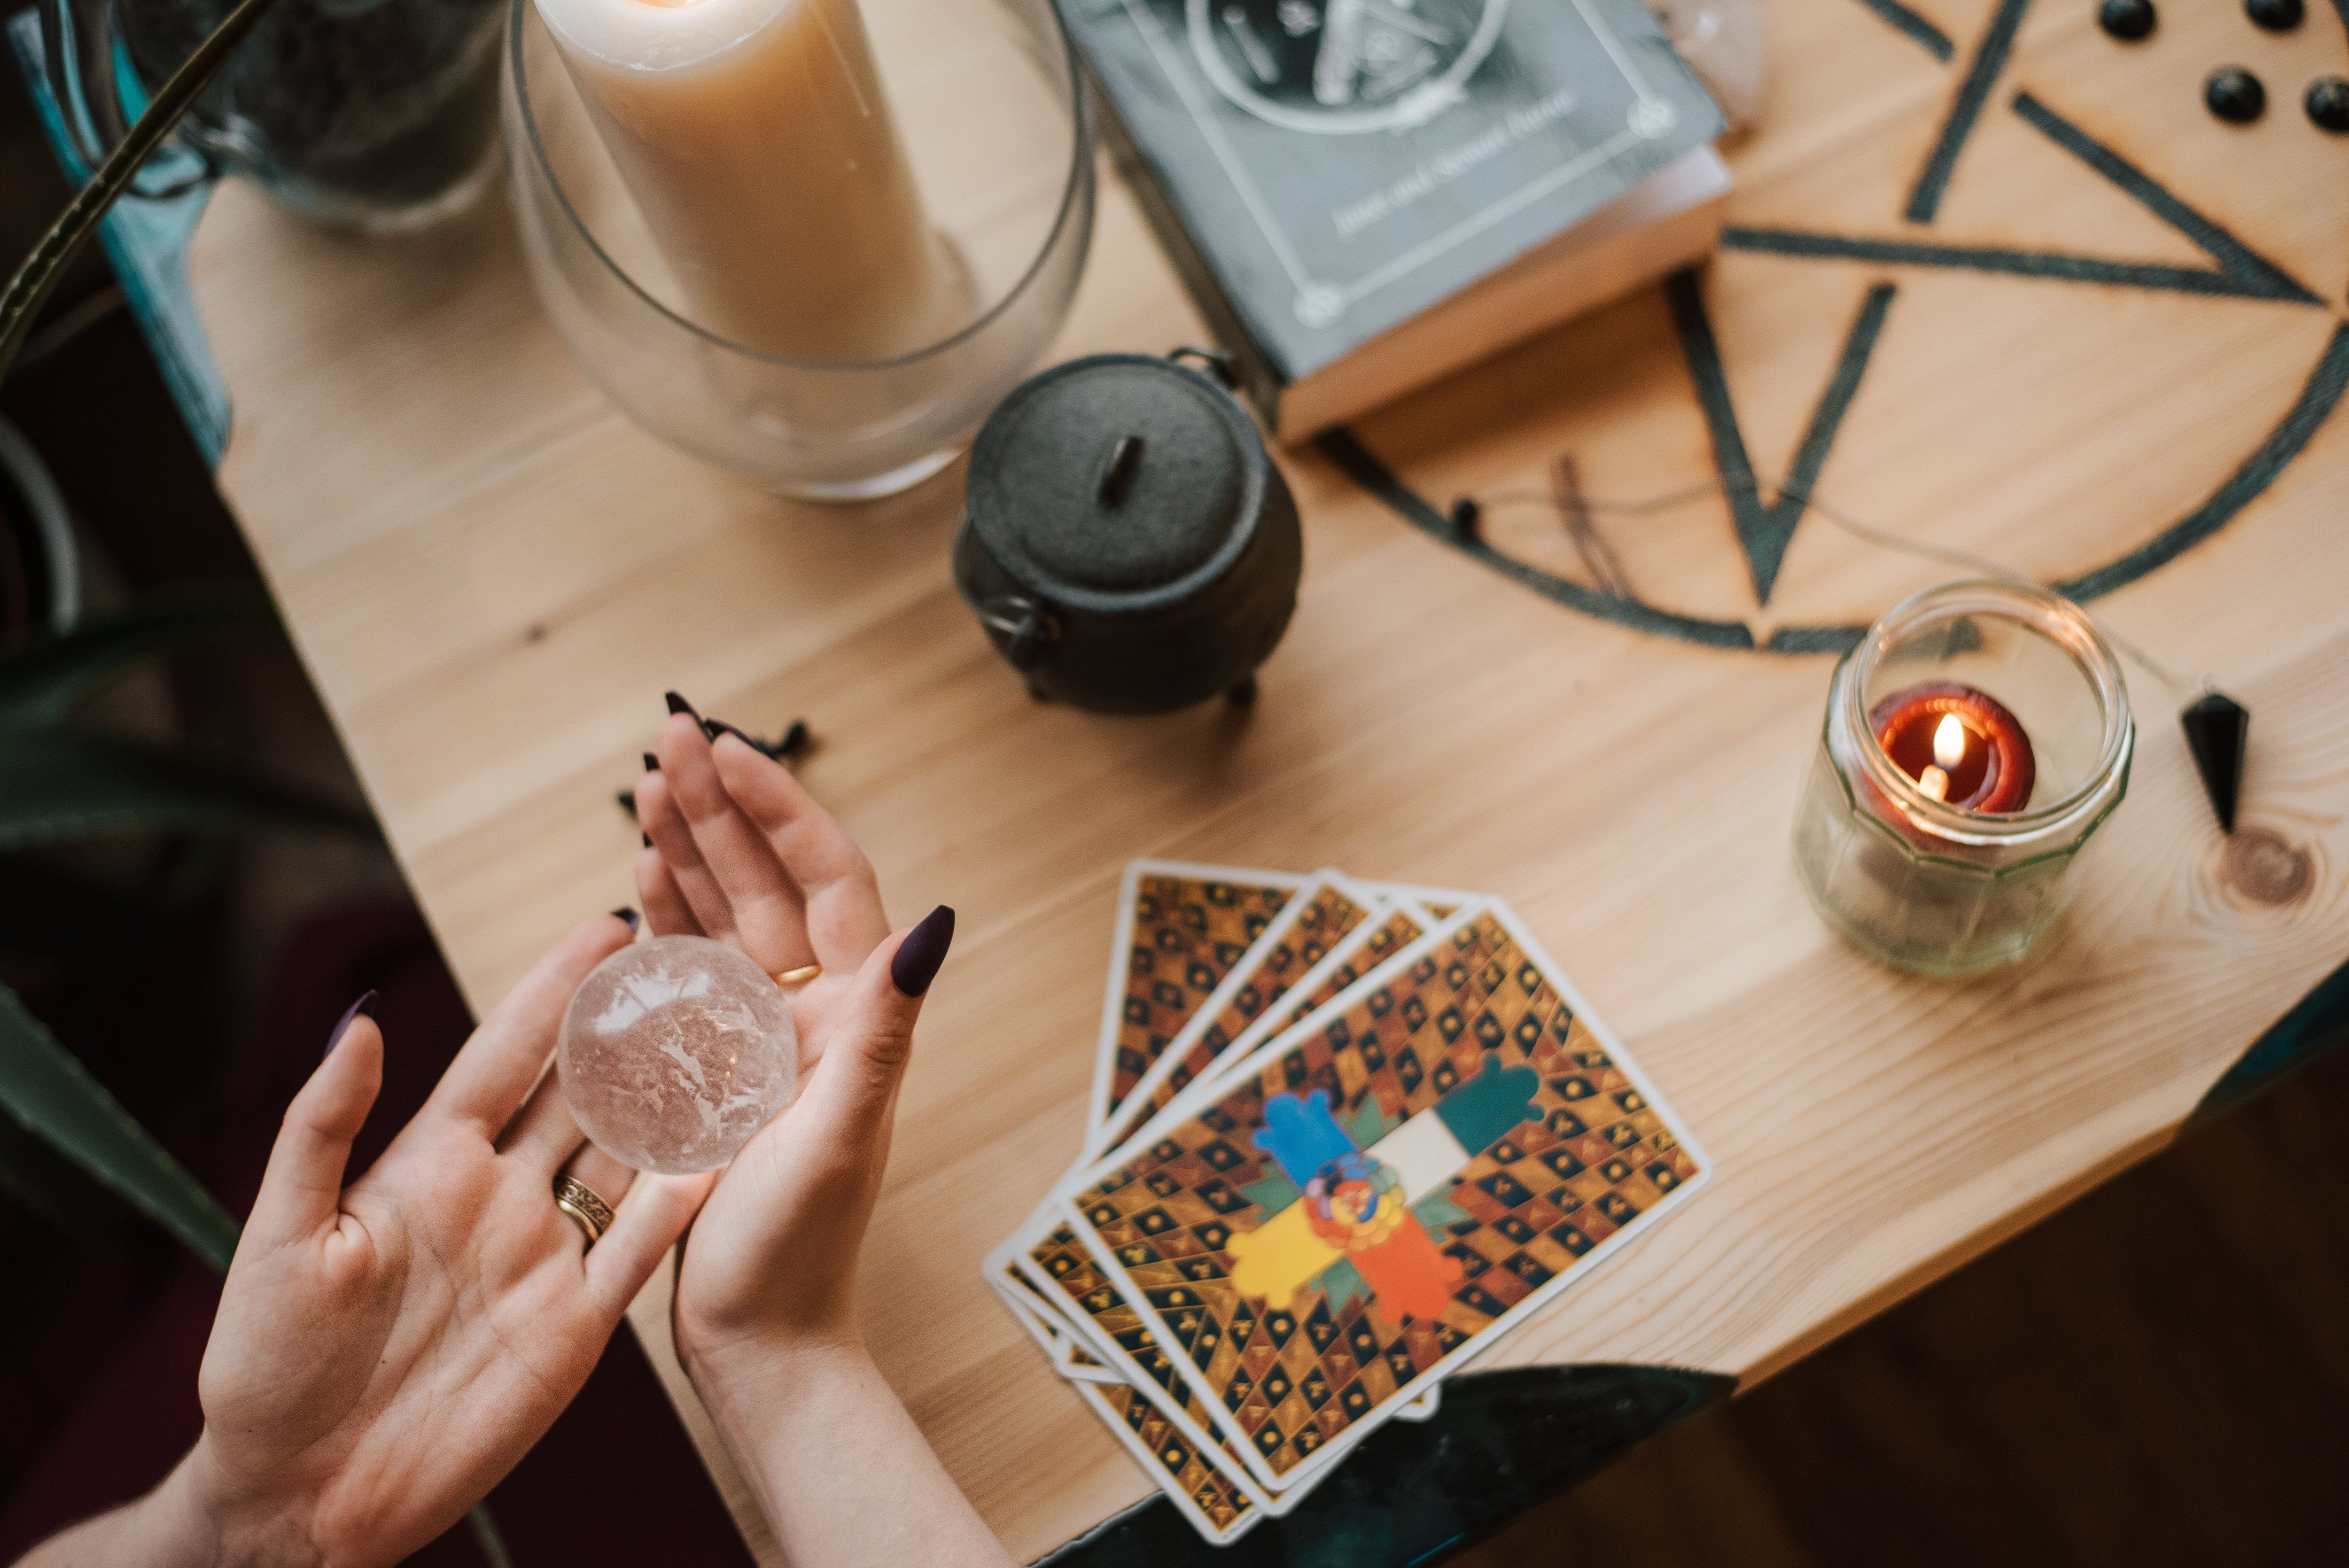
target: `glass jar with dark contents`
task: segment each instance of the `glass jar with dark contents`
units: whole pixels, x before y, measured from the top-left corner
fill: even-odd
[[[503,0],[281,0],[199,99],[178,134],[221,167],[254,177],[274,199],[306,216],[336,226],[375,230],[412,226],[460,207],[494,176]],[[150,88],[165,80],[233,8],[226,0],[72,0],[80,93],[93,98],[90,40],[111,28],[141,81]],[[100,125],[116,115],[92,115]]]

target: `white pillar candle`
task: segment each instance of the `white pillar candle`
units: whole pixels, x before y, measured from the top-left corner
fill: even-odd
[[[838,365],[893,357],[924,347],[954,331],[958,292],[927,222],[874,64],[856,0],[536,0],[539,11],[698,325],[747,348],[793,360]]]

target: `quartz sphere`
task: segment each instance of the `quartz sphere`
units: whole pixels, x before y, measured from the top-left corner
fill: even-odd
[[[740,951],[699,936],[664,936],[636,943],[616,952],[591,972],[574,996],[562,1024],[557,1057],[563,1090],[581,1128],[596,1147],[629,1166],[672,1175],[720,1167],[789,1102],[797,1086],[799,1047],[788,1001],[771,977]]]

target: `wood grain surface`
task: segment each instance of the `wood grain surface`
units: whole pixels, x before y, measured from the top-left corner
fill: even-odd
[[[1032,1557],[1144,1494],[1149,1483],[985,1290],[978,1261],[1078,1152],[1119,868],[1149,854],[1489,889],[1515,903],[1706,1144],[1718,1173],[1699,1201],[1492,1354],[1490,1362],[1665,1362],[1761,1378],[2160,1145],[2238,1053],[2349,951],[2348,433],[2323,397],[2349,258],[2349,147],[2300,115],[2303,84],[2349,63],[2338,18],[2318,6],[2295,34],[2259,34],[2232,5],[2170,6],[2142,46],[2105,38],[2085,4],[1920,0],[1904,32],[1857,0],[1776,0],[1764,130],[1738,150],[1731,222],[1751,232],[1697,281],[1739,436],[1769,500],[1806,444],[1872,288],[1893,285],[1829,443],[1811,442],[1816,495],[1880,528],[2072,581],[2224,506],[2188,549],[2097,599],[2106,624],[2179,670],[2208,673],[2254,712],[2239,847],[2220,840],[2171,716],[2189,696],[2132,671],[2141,736],[2130,795],[2087,860],[2075,908],[2025,966],[1962,985],[1894,975],[1844,950],[1810,914],[1787,859],[1791,810],[1816,737],[1828,659],[1703,646],[1586,614],[1427,536],[1311,450],[1287,455],[1308,531],[1304,596],[1256,707],[1115,722],[1031,703],[956,598],[946,570],[960,468],[893,501],[835,511],[781,501],[665,449],[607,406],[540,315],[501,203],[421,236],[365,241],[318,234],[227,186],[197,235],[195,288],[236,412],[222,480],[455,973],[479,1008],[581,913],[629,900],[635,830],[615,808],[671,688],[757,734],[804,716],[820,741],[802,775],[872,853],[899,922],[952,902],[963,933],[930,1002],[864,1273],[871,1342],[945,1461],[1017,1555]],[[1657,288],[1364,420],[1355,435],[1421,496],[1485,495],[1494,549],[1588,588],[1554,510],[1511,502],[1571,454],[1592,498],[1641,498],[1713,481],[1721,434],[1698,398],[1687,319]],[[1640,603],[1747,629],[1857,624],[1950,570],[1861,542],[1797,509],[1765,603],[1731,506],[1705,497],[1671,510],[1598,518]],[[1107,183],[1089,274],[1058,352],[1164,348],[1203,335],[1123,191]],[[2199,107],[2201,75],[2225,62],[2261,71],[2271,108],[2255,127],[2222,127]],[[1968,135],[1937,160],[1968,84],[1984,77]],[[1920,169],[1948,164],[1929,222],[1912,219]],[[1839,253],[1787,254],[1777,232],[1830,236]],[[659,1364],[665,1315],[649,1298],[635,1318]]]

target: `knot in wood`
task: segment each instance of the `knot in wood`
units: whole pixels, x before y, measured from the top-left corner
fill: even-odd
[[[2226,841],[2222,862],[2225,880],[2246,898],[2261,904],[2282,907],[2305,896],[2314,879],[2313,859],[2309,851],[2271,830],[2260,828],[2241,828]]]

